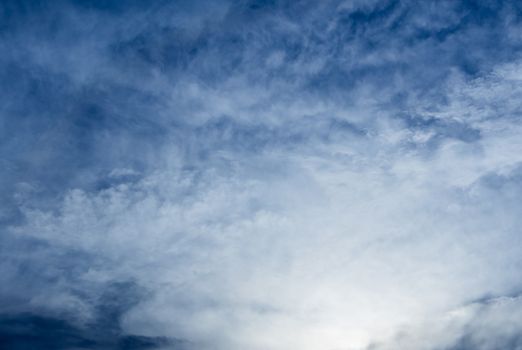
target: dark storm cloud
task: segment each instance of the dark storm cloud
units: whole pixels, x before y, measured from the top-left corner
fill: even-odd
[[[26,350],[40,348],[61,350],[80,349],[152,349],[163,348],[168,345],[171,346],[175,343],[165,338],[158,338],[141,336],[125,335],[115,332],[106,331],[100,332],[96,326],[95,330],[78,328],[64,320],[27,314],[20,314],[16,315],[9,315],[3,316],[0,320],[0,346],[7,349],[20,350]],[[183,349],[182,345],[173,347],[179,349]]]
[[[95,318],[87,322],[83,322],[72,315],[56,315],[45,313],[36,314],[36,310],[24,312],[4,312],[0,317],[0,347],[7,349],[22,350],[40,348],[61,350],[82,349],[153,349],[169,347],[169,349],[186,349],[186,343],[180,340],[161,337],[151,337],[127,334],[122,331],[120,325],[122,314],[140,300],[138,288],[133,283],[111,283],[104,286],[102,294],[97,297],[80,290],[75,292],[83,298],[96,299],[89,301],[95,305]],[[73,263],[74,258],[68,258],[67,263]],[[21,270],[19,274],[28,274]],[[40,281],[40,287],[45,284]]]

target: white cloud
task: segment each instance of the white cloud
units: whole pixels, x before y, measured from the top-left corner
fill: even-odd
[[[519,207],[513,194],[521,191],[519,184],[509,180],[519,170],[521,145],[517,140],[521,132],[511,122],[516,106],[497,117],[496,126],[506,123],[504,128],[492,129],[487,122],[471,118],[471,125],[480,129],[482,138],[473,144],[445,138],[429,155],[402,146],[404,142],[425,143],[416,131],[409,131],[385,114],[373,130],[374,136],[340,139],[333,142],[311,139],[298,147],[276,147],[254,155],[227,150],[196,173],[183,170],[182,156],[136,182],[120,184],[97,192],[70,190],[57,214],[27,209],[28,224],[14,229],[17,234],[30,235],[48,241],[57,249],[79,249],[110,263],[94,265],[77,278],[83,284],[131,278],[154,293],[126,315],[124,325],[129,331],[151,335],[167,335],[189,339],[202,347],[226,349],[361,349],[373,342],[385,342],[404,327],[421,325],[435,318],[451,329],[453,310],[487,293],[505,294],[518,286],[519,246],[516,242]],[[460,114],[459,104],[493,83],[487,80],[459,86],[461,92],[440,116]],[[486,111],[497,101],[495,91],[481,104],[465,104]],[[233,109],[250,109],[227,99],[231,115],[249,115]],[[278,101],[275,108],[297,115],[294,105]],[[162,148],[160,158],[169,159],[178,152],[177,148]],[[441,345],[446,339],[432,336],[424,348]],[[223,105],[203,93],[201,99],[211,105]],[[497,90],[510,82],[496,77]],[[498,176],[496,185],[488,184],[487,176]],[[130,170],[115,169],[112,174],[126,173]],[[64,308],[74,307],[74,303],[62,302]],[[37,298],[33,302],[55,306]],[[503,312],[494,317],[511,317]]]
[[[218,39],[210,35],[206,54],[195,58],[185,71],[150,68],[144,76],[131,76],[105,52],[111,43],[102,40],[95,49],[87,41],[75,48],[71,60],[58,60],[51,44],[30,54],[39,64],[69,77],[79,90],[92,79],[101,84],[109,81],[153,95],[150,106],[142,101],[100,101],[112,112],[128,115],[129,124],[151,121],[165,134],[162,141],[150,140],[153,153],[132,142],[132,135],[105,133],[96,149],[108,163],[127,152],[147,158],[141,170],[116,163],[106,174],[106,185],[99,188],[66,188],[56,208],[40,208],[25,200],[20,203],[26,222],[9,228],[12,237],[33,237],[48,243],[52,252],[79,252],[93,261],[69,279],[59,270],[49,274],[60,280],[42,294],[30,292],[32,306],[73,313],[84,323],[95,317],[90,299],[78,294],[77,289],[96,295],[111,281],[134,281],[150,293],[124,316],[123,328],[131,333],[188,339],[199,349],[303,349],[363,349],[375,343],[384,349],[430,349],[453,345],[467,332],[472,332],[474,342],[487,350],[489,341],[479,336],[507,321],[513,334],[521,328],[512,311],[520,307],[518,298],[497,298],[487,307],[471,302],[486,295],[507,296],[520,286],[519,198],[522,151],[520,116],[519,63],[497,65],[490,74],[473,79],[452,74],[437,92],[444,104],[414,89],[417,83],[406,74],[386,74],[354,79],[346,89],[314,88],[309,81],[328,73],[336,43],[309,42],[317,27],[271,19],[238,36],[254,43],[241,48],[244,61],[227,75],[217,67],[223,60]],[[353,54],[337,73],[428,57],[428,43],[404,53],[392,37],[383,50],[365,54],[366,46],[355,40],[341,51]],[[276,33],[304,43],[305,54],[288,64],[288,54],[280,50],[264,53]],[[198,25],[180,24],[192,34],[226,25],[195,16]],[[95,22],[110,33],[133,39],[136,31],[124,25],[112,27],[102,20]],[[34,185],[20,182],[17,196],[26,198]],[[45,264],[47,257],[28,253],[36,263]],[[402,105],[390,102],[400,93],[406,96]],[[93,52],[95,64],[88,65],[84,52]],[[200,77],[220,70],[216,81]],[[428,26],[429,19],[418,17],[418,26]],[[447,25],[438,14],[435,28]],[[342,7],[352,9],[359,2],[347,2]],[[412,120],[399,117],[400,113],[414,116]],[[329,22],[331,32],[338,23]]]

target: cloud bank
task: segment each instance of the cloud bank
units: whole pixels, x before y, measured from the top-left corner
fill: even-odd
[[[459,1],[351,1],[187,1],[171,2],[61,1],[55,2],[7,1],[0,5],[0,165],[0,344],[15,349],[43,347],[62,349],[187,349],[246,350],[517,349],[522,346],[522,242],[520,238],[522,181],[522,37],[521,6],[517,2]]]

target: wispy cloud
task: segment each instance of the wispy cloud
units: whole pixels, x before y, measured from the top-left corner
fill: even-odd
[[[500,344],[508,350],[520,346],[519,300],[522,257],[519,235],[522,156],[520,113],[522,109],[520,7],[517,3],[372,1],[288,2],[284,1],[113,3],[64,1],[50,4],[6,2],[2,7],[0,74],[1,78],[0,141],[1,188],[0,289],[1,334],[11,334],[11,320],[61,322],[75,340],[58,343],[66,350],[87,339],[93,347],[111,347],[139,336],[144,348],[167,346],[166,337],[199,349],[492,349]],[[105,319],[112,319],[114,333],[92,330]],[[121,295],[106,299],[117,285]]]

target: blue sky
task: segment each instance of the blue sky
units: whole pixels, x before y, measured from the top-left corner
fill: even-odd
[[[461,350],[519,349],[522,345],[522,247],[521,235],[522,155],[522,5],[516,1],[182,1],[4,1],[0,2],[0,348],[45,349],[351,350],[434,349]]]

